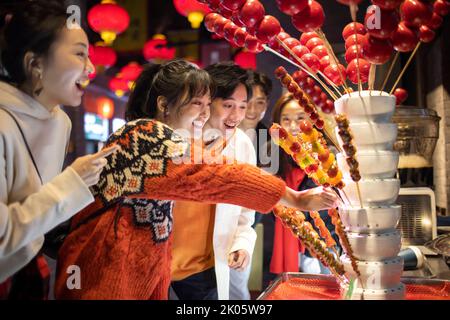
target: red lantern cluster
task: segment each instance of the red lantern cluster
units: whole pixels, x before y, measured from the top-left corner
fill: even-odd
[[[182,15],[188,18],[188,20],[191,24],[192,28],[197,29],[199,28],[203,20],[205,15],[209,13],[210,11],[209,7],[201,1],[191,0],[174,0],[173,2],[176,10]]]
[[[118,35],[123,32],[129,27],[130,19],[128,12],[122,7],[118,5],[112,0],[103,0],[102,3],[96,5],[89,10],[88,15],[88,22],[90,27],[96,32],[100,33],[101,37],[107,45],[111,45]]]
[[[124,79],[121,74],[117,74],[115,77],[110,80],[108,85],[110,90],[114,92],[116,96],[121,97],[125,95],[129,90],[129,85],[128,80]]]
[[[160,34],[157,34],[150,40],[146,42],[143,48],[143,55],[147,61],[156,60],[170,60],[175,58],[176,52],[176,48],[168,48],[168,42],[165,36]]]

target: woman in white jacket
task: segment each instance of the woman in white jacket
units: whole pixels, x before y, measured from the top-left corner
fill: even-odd
[[[60,109],[59,105],[76,106],[80,105],[83,92],[82,83],[86,81],[93,67],[88,57],[88,40],[84,31],[79,27],[67,24],[68,17],[65,7],[58,1],[37,1],[28,2],[12,10],[5,18],[5,27],[2,31],[1,62],[3,73],[0,83],[0,284],[0,293],[7,297],[9,286],[7,280],[27,264],[39,253],[44,241],[44,234],[66,220],[94,200],[88,187],[96,183],[103,167],[106,163],[105,157],[115,150],[105,150],[100,153],[79,158],[69,167],[61,173],[70,135],[71,123],[67,115]]]

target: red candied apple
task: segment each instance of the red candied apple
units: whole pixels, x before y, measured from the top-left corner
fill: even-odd
[[[312,123],[306,120],[301,120],[303,121],[300,121],[299,127],[302,133],[307,134],[305,135],[310,135],[312,132],[313,128]]]
[[[343,85],[347,75],[346,74],[346,70],[344,66],[340,64],[336,65],[337,64],[330,64],[326,69],[325,67],[324,73],[335,85],[339,86]]]
[[[306,43],[306,47],[311,51],[316,47],[320,45],[324,45],[324,44],[323,40],[317,37],[311,39]]]
[[[427,23],[431,20],[433,12],[433,8],[431,4],[423,1],[413,0],[405,0],[402,4],[400,8],[400,12],[402,20],[405,21],[406,25],[418,28],[422,25]]]
[[[245,40],[248,34],[247,33],[247,32],[240,28],[235,32],[234,37],[234,42],[237,46],[242,47],[245,45]]]
[[[428,27],[434,30],[438,29],[442,24],[443,22],[443,18],[439,15],[437,13],[433,13],[431,20],[426,24]]]
[[[279,34],[281,30],[281,26],[279,22],[275,17],[268,15],[266,15],[262,20],[259,25],[256,32],[256,36],[260,42],[265,43],[267,43]]]
[[[331,58],[329,56],[325,56],[320,59],[320,70],[323,72],[326,67],[331,64]]]
[[[286,39],[292,37],[287,33],[282,31],[282,32],[279,33],[277,37],[272,39],[268,44],[270,48],[281,53],[282,53],[282,48],[279,44],[277,38],[281,41],[283,41]]]
[[[365,35],[367,32],[363,24],[357,22],[353,22],[348,24],[344,27],[342,34],[342,35],[344,39],[345,40],[349,39],[347,38],[355,34]]]
[[[361,46],[357,45],[354,45],[352,46],[346,50],[345,57],[346,62],[348,63],[353,60],[357,58],[361,58],[362,57]]]
[[[421,42],[427,43],[431,42],[435,37],[435,32],[430,28],[425,25],[422,25],[419,30],[419,38]]]
[[[358,63],[359,65],[360,74],[361,82],[365,84],[368,80],[369,73],[370,67],[370,63],[366,60],[361,58],[359,59],[355,59],[351,61],[348,65],[346,70],[348,78],[352,83],[357,84],[358,84],[358,72],[357,74],[358,67]]]
[[[314,0],[310,0],[307,7],[296,15],[292,16],[292,22],[295,28],[301,32],[310,32],[318,29],[322,27],[325,19],[325,15],[322,6],[318,2]]]
[[[391,42],[395,50],[399,52],[409,52],[413,50],[418,43],[419,39],[415,30],[410,28],[406,26],[404,22],[400,22],[397,29],[394,33],[391,39]]]
[[[325,45],[320,45],[316,47],[310,52],[316,55],[319,59],[321,59],[326,56],[328,56],[328,51]]]
[[[248,0],[239,11],[239,18],[244,24],[247,27],[253,28],[257,26],[265,16],[265,10],[263,5],[257,0]]]
[[[389,40],[383,40],[372,37],[370,35],[366,35],[363,41],[362,45],[362,49],[361,51],[364,58],[368,61],[373,64],[384,64],[389,60],[392,53],[393,49],[392,45]]]
[[[293,46],[292,50],[295,55],[299,57],[301,57],[306,54],[310,52],[308,48],[302,45],[298,45],[294,47]]]
[[[393,95],[396,97],[396,103],[397,105],[401,105],[407,99],[408,95],[408,91],[402,88],[396,88]]]
[[[210,13],[206,15],[204,19],[204,24],[206,28],[209,32],[214,32],[214,23],[217,18],[221,16],[220,15],[216,13]]]
[[[245,39],[245,48],[247,48],[247,50],[253,53],[259,53],[263,51],[264,50],[261,43],[260,43],[256,37],[249,35],[247,35]]]
[[[301,34],[300,39],[300,43],[305,46],[310,39],[318,37],[318,34],[316,32],[312,31],[313,32],[305,32]]]
[[[239,9],[245,4],[246,0],[221,0],[221,5],[226,8],[232,11],[235,11]]]
[[[378,5],[381,9],[388,10],[393,10],[398,8],[403,1],[404,0],[371,0],[371,1],[374,5]]]
[[[381,39],[388,39],[396,30],[399,22],[399,18],[396,11],[381,10],[378,6],[373,5],[368,8],[366,13],[364,22],[368,33],[372,36]]]
[[[322,107],[322,112],[324,112],[326,114],[330,114],[334,112],[335,110],[333,101],[329,99],[327,99],[325,103]]]
[[[301,57],[301,60],[315,73],[320,70],[320,61],[318,57],[314,54],[310,53],[307,53]]]
[[[345,41],[345,48],[346,50],[352,46],[354,45],[361,44],[363,40],[364,36],[365,35],[358,34],[354,34],[356,35],[349,36]]]
[[[436,0],[433,5],[433,9],[435,13],[436,13],[442,17],[448,15],[448,14],[450,10],[450,4],[448,1],[444,0]]]
[[[308,0],[276,0],[277,5],[280,10],[281,11],[286,14],[291,16],[297,14],[308,6]]]

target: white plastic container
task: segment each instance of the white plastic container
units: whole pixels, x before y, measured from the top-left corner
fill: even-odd
[[[364,91],[360,92],[351,92],[353,93],[343,95],[342,97],[335,101],[335,109],[337,114],[343,113],[347,115],[351,123],[366,122],[390,122],[395,110],[396,104],[396,99],[395,97],[384,92],[380,95],[380,91]]]

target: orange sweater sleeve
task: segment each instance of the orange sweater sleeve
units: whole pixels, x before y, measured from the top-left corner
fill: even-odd
[[[270,175],[256,167],[244,164],[235,164],[227,165],[215,164],[211,165],[190,163],[180,163],[182,157],[189,153],[189,145],[169,127],[157,121],[140,119],[129,123],[111,137],[106,145],[120,144],[121,150],[110,156],[99,182],[94,188],[94,194],[99,196],[106,203],[124,196],[130,197],[166,200],[176,200],[195,201],[213,203],[229,203],[253,209],[262,212],[269,212],[272,208],[281,198],[285,191],[285,183],[280,179]]]

